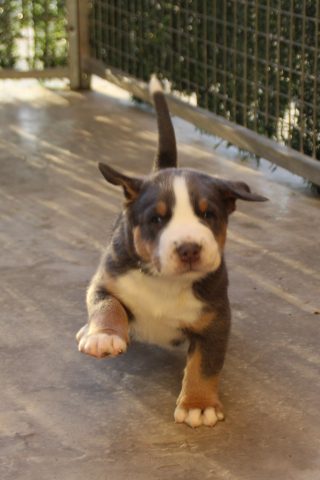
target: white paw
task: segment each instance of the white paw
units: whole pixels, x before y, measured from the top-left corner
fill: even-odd
[[[223,412],[219,410],[212,407],[208,407],[203,410],[199,408],[189,409],[184,408],[180,406],[177,406],[174,413],[174,418],[176,423],[185,423],[193,428],[198,427],[202,425],[209,426],[213,427],[218,421],[222,421],[224,418]]]
[[[122,338],[115,334],[100,333],[86,334],[85,335],[81,328],[77,335],[77,339],[79,342],[78,348],[80,352],[100,358],[107,356],[116,356],[120,354],[125,352],[127,348],[127,344]]]

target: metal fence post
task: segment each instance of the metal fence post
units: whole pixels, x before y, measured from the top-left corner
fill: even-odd
[[[69,41],[69,69],[70,89],[86,89],[90,88],[90,74],[87,73],[85,69],[85,60],[89,53],[88,23],[89,3],[87,0],[67,0],[68,33]]]
[[[80,66],[80,81],[82,89],[89,89],[90,87],[91,76],[89,72],[86,68],[86,63],[90,56],[89,35],[89,9],[91,4],[89,0],[78,0],[79,24],[79,44]]]

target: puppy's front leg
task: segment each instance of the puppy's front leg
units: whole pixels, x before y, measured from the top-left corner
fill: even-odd
[[[185,423],[192,427],[197,427],[201,425],[214,426],[219,420],[223,420],[224,416],[218,394],[219,376],[224,362],[224,358],[227,344],[230,322],[229,318],[218,319],[212,313],[212,323],[200,333],[192,331],[188,332],[190,339],[190,346],[188,354],[186,367],[184,373],[181,392],[177,400],[177,406],[175,410],[174,416],[176,423]]]
[[[98,358],[102,358],[108,356],[116,356],[126,351],[129,339],[128,326],[128,317],[126,311],[122,305],[115,297],[108,293],[105,287],[93,279],[88,291],[87,298],[87,302],[89,318],[88,323],[80,329],[76,336],[79,351]]]

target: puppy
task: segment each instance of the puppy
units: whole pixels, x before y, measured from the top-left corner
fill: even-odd
[[[227,290],[228,278],[223,254],[225,245],[228,217],[235,209],[236,200],[265,201],[265,197],[252,193],[245,183],[220,180],[194,170],[177,167],[177,157],[175,136],[165,98],[159,81],[154,76],[150,83],[150,92],[154,102],[158,123],[159,139],[154,171],[150,175],[142,177],[127,176],[105,164],[99,164],[100,171],[108,182],[122,187],[125,198],[124,208],[115,224],[110,242],[87,291],[88,322],[77,334],[79,351],[100,358],[107,356],[116,356],[126,351],[131,338],[164,346],[177,345],[187,341],[189,345],[181,392],[178,398],[174,416],[176,422],[185,423],[192,427],[203,425],[212,426],[224,417],[218,394],[219,379],[226,351],[231,319]]]

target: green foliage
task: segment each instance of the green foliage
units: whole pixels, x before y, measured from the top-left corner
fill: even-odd
[[[12,68],[15,64],[17,58],[17,54],[16,50],[15,41],[19,34],[19,30],[18,7],[20,2],[18,0],[14,1],[10,0],[2,0],[0,3],[0,27],[1,37],[0,48],[0,67],[8,68]]]
[[[147,81],[151,73],[156,72],[160,76],[169,80],[171,87],[184,93],[196,95],[197,104],[230,120],[320,159],[320,109],[320,82],[319,73],[320,59],[315,46],[319,43],[320,0],[238,0],[183,0],[167,1],[145,0],[92,0],[91,43],[93,55],[104,62],[140,79]]]
[[[0,29],[1,33],[0,52],[0,67],[5,68],[9,68],[20,67],[22,63],[24,68],[34,68],[41,69],[47,67],[53,67],[67,64],[67,52],[66,11],[65,0],[0,0]],[[22,54],[22,50],[26,50],[28,54]]]

